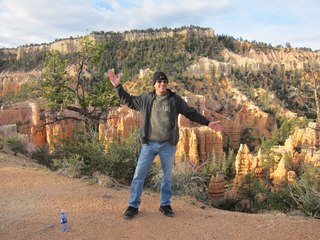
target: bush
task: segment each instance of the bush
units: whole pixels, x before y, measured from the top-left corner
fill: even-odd
[[[277,210],[283,212],[288,212],[292,206],[292,202],[289,195],[287,194],[286,190],[282,187],[277,190],[272,191],[271,189],[267,189],[265,193],[265,197],[264,201],[259,204],[259,210],[268,210],[266,211]]]
[[[53,164],[52,157],[49,151],[49,147],[48,145],[45,145],[38,147],[34,153],[32,154],[31,158],[37,160],[38,162],[39,163],[48,167],[52,169],[53,169]]]
[[[92,176],[94,172],[99,172],[113,178],[118,182],[126,184],[130,183],[134,172],[140,148],[140,145],[137,140],[136,135],[137,131],[133,132],[127,139],[123,139],[109,144],[107,151],[105,148],[105,143],[99,139],[99,134],[93,130],[87,132],[81,131],[77,131],[72,135],[74,136],[63,139],[54,146],[54,150],[51,156],[48,152],[48,148],[39,149],[33,157],[38,160],[65,175],[73,177]]]
[[[62,175],[74,178],[78,178],[82,176],[85,171],[86,173],[86,167],[83,160],[82,156],[81,156],[77,154],[73,154],[69,156],[62,159],[53,159],[53,168],[55,169],[59,169],[59,171]]]
[[[210,183],[210,176],[206,174],[201,172],[199,173],[195,172],[191,173],[185,173],[182,172],[173,174],[172,183],[173,193],[177,195],[189,195],[194,196],[199,200],[203,201],[207,200],[208,196],[207,196],[209,181]]]
[[[123,139],[118,142],[114,142],[109,145],[107,151],[106,157],[106,161],[103,162],[101,172],[109,176],[114,178],[121,183],[125,184],[129,184],[131,182],[135,169],[140,149],[140,145],[137,139],[137,131],[133,131],[127,139]]]
[[[74,165],[78,167],[81,175],[91,176],[94,172],[103,170],[103,164],[107,161],[107,157],[104,145],[99,139],[98,133],[94,131],[90,131],[86,133],[82,131],[75,132],[73,137],[63,139],[61,143],[57,144],[54,148],[55,150],[52,157],[54,159],[54,168],[63,168],[67,166]]]
[[[210,180],[210,176],[203,171],[199,172],[189,171],[191,172],[177,171],[178,172],[173,171],[172,178],[172,195],[190,195],[196,197],[197,200],[204,201],[208,199],[207,193]],[[159,166],[153,165],[150,172],[148,177],[148,181],[146,181],[146,186],[150,188],[151,190],[155,191],[159,191],[161,186],[162,174],[161,168]]]
[[[3,140],[1,136],[0,137],[0,150],[3,150],[4,146],[3,144]]]
[[[18,153],[22,153],[23,155],[26,151],[25,150],[25,145],[16,137],[12,137],[7,140],[7,143],[9,147],[14,153],[15,157],[17,154]]]
[[[231,211],[240,211],[240,200],[234,196],[229,197],[228,195],[225,199],[216,202],[212,201],[211,205],[220,209]]]
[[[258,179],[250,173],[248,173],[248,174],[244,176],[241,182],[237,192],[239,195],[243,200],[247,200],[249,204],[248,204],[247,208],[249,208],[245,211],[253,212],[256,211],[258,199],[260,197],[261,200],[261,192],[263,187],[262,186]]]
[[[288,186],[287,191],[293,202],[295,207],[300,210],[304,212],[306,215],[317,218],[320,218],[320,187],[319,170],[314,167],[310,165],[305,165],[303,168],[303,172],[299,178],[292,184]]]
[[[243,179],[238,189],[239,198],[239,202],[248,201],[248,206],[241,209],[243,211],[255,212],[261,210],[279,210],[285,212],[289,212],[295,210],[300,210],[308,216],[320,218],[320,188],[319,169],[309,164],[307,165],[302,165],[300,171],[303,173],[298,177],[294,183],[283,182],[277,189],[272,189],[262,181],[259,180],[251,174],[246,175]]]

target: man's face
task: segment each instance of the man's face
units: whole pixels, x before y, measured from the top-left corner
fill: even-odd
[[[157,96],[158,95],[164,95],[166,93],[168,84],[168,80],[157,80],[155,84],[155,88]]]

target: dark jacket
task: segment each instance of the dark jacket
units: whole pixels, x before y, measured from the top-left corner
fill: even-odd
[[[116,89],[119,95],[121,103],[126,105],[130,108],[135,110],[140,111],[142,119],[142,124],[140,130],[139,138],[143,144],[147,142],[148,130],[148,125],[150,117],[153,100],[155,99],[156,95],[155,90],[151,92],[140,94],[142,95],[136,96],[130,95],[123,87],[121,83]],[[180,113],[192,121],[204,125],[209,125],[209,120],[198,112],[196,109],[190,106],[178,95],[169,89],[167,89],[169,96],[169,102],[171,110],[172,128],[174,132],[173,136],[171,140],[171,144],[176,145],[179,139],[178,116]]]

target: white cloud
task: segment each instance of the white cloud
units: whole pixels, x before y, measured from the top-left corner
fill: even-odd
[[[53,42],[56,38],[75,37],[89,33],[93,31],[122,31],[126,30],[168,27],[172,28],[193,25],[204,27],[210,27],[220,34],[227,34],[235,37],[275,44],[284,44],[289,41],[292,46],[303,47],[309,47],[320,50],[319,33],[320,18],[317,12],[320,6],[320,2],[316,0],[285,0],[281,1],[277,0],[262,1],[254,0],[145,0],[138,1],[134,0],[57,0],[53,1],[45,0],[0,0],[0,47],[15,47],[19,45],[34,43]]]

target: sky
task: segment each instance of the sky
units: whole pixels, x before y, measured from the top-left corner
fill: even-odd
[[[64,0],[0,0],[0,48],[11,48],[33,43],[33,44],[50,43],[57,39],[83,36],[95,31],[107,31],[121,32],[136,29],[142,30],[150,28],[157,29],[165,27],[174,29],[184,26],[195,26],[212,28],[217,35],[228,35],[237,39],[241,38],[245,40],[263,42],[275,46],[280,45],[285,46],[287,42],[293,47],[305,47],[314,50],[320,50],[320,0],[314,0],[189,0]]]

